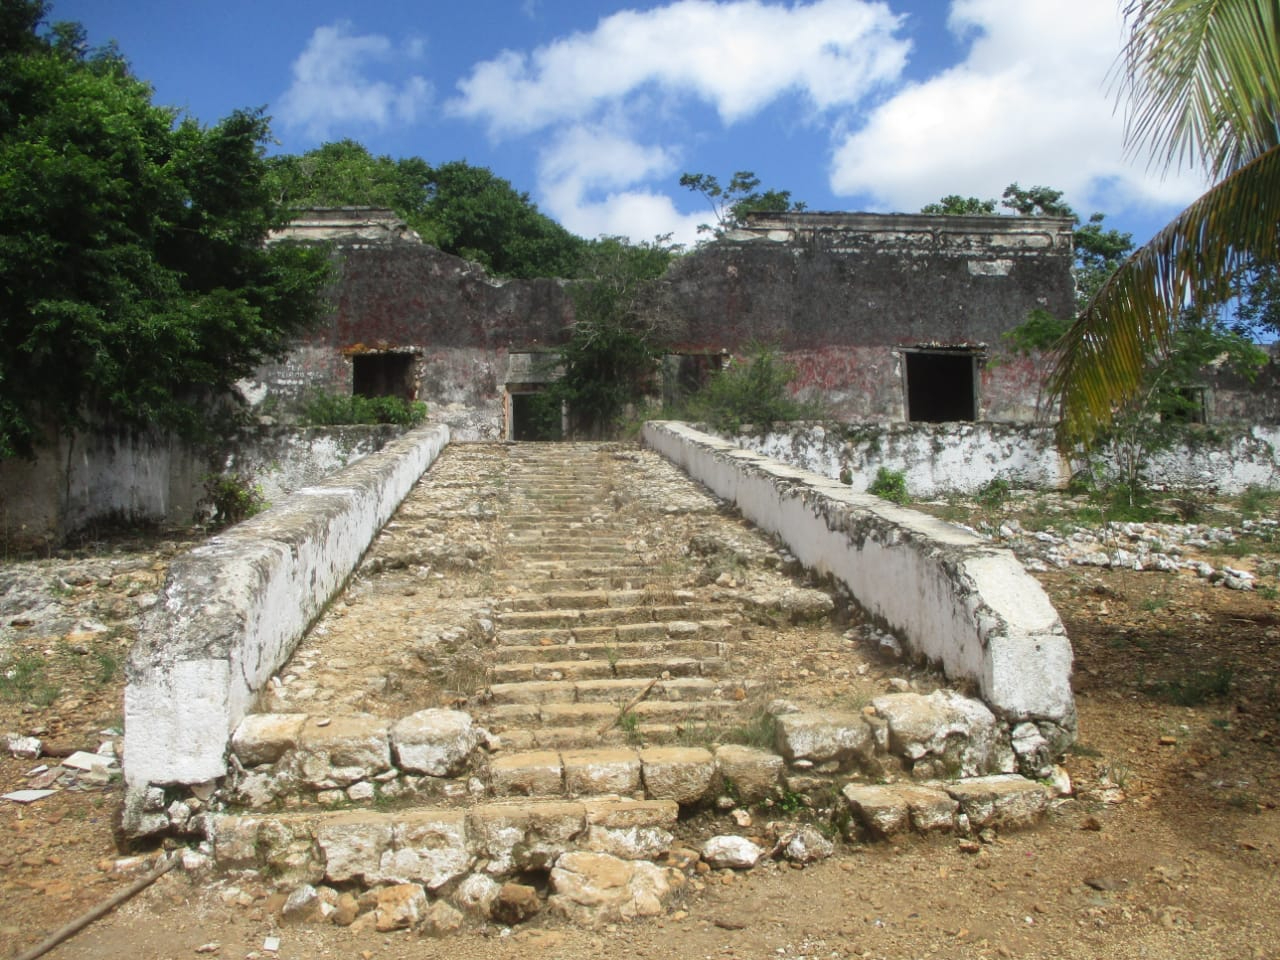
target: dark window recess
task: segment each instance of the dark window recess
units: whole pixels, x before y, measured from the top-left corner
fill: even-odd
[[[1167,408],[1161,412],[1161,419],[1166,422],[1193,424],[1203,424],[1207,422],[1206,407],[1206,390],[1202,387],[1182,387],[1176,389],[1175,397],[1167,404]]]
[[[354,355],[353,360],[353,395],[368,397],[393,396],[412,402],[416,394],[414,375],[414,355],[409,353],[369,353]]]
[[[950,352],[906,352],[907,418],[913,422],[973,421],[977,419],[975,377],[976,364],[974,354],[967,351]]]
[[[707,354],[668,355],[664,360],[663,371],[663,401],[669,405],[673,405],[699,392],[723,366],[724,356],[718,353]]]
[[[511,410],[512,440],[523,442],[552,441],[561,439],[560,412],[551,408],[539,392],[510,393]]]

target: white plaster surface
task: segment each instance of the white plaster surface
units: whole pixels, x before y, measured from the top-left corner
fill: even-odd
[[[161,601],[143,622],[141,638],[131,651],[127,671],[125,738],[126,830],[134,800],[152,784],[192,784],[224,776],[229,737],[266,681],[288,657],[302,634],[347,579],[372,539],[450,439],[446,426],[428,426],[413,431],[327,481],[298,492],[286,502],[214,538],[174,562]]]
[[[649,422],[644,427],[644,441],[724,499],[732,501],[750,521],[783,539],[798,559],[808,567],[841,579],[864,607],[903,639],[908,648],[941,666],[950,678],[973,680],[984,700],[1004,718],[1046,720],[1074,729],[1075,711],[1070,685],[1071,649],[1061,622],[1042,589],[1008,550],[996,548],[957,528],[800,469],[790,467],[677,423]]]

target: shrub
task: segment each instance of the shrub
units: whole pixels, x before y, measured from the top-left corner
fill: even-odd
[[[419,401],[407,401],[399,397],[389,396],[369,397],[354,395],[347,396],[322,393],[310,396],[304,405],[303,422],[308,425],[393,424],[407,427],[414,426],[425,420],[427,415],[427,405]]]
[[[219,529],[245,520],[263,511],[269,506],[264,497],[261,487],[253,483],[251,479],[241,474],[207,474],[204,478],[205,495],[198,503],[197,520],[203,518],[210,528]]]
[[[794,368],[782,361],[776,349],[762,344],[752,344],[747,347],[747,355],[715,375],[691,401],[692,412],[718,430],[735,434],[747,423],[765,431],[778,422],[819,418],[822,414],[818,404],[799,401],[791,394],[789,387],[796,375]]]
[[[909,502],[910,498],[907,490],[905,472],[880,467],[874,480],[867,491],[881,498],[901,505]]]

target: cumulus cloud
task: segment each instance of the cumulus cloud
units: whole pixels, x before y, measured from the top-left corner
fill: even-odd
[[[639,241],[672,232],[675,242],[693,243],[699,218],[678,213],[671,198],[651,190],[627,188],[656,179],[670,180],[677,169],[678,157],[672,149],[639,143],[621,132],[602,125],[574,125],[559,133],[541,153],[538,172],[543,208],[567,228],[583,236],[620,235]]]
[[[448,105],[454,114],[486,123],[495,137],[532,132],[556,123],[577,121],[650,87],[669,95],[697,99],[712,105],[726,125],[747,118],[787,92],[800,93],[819,111],[854,103],[879,85],[895,79],[904,65],[909,45],[894,37],[900,21],[885,5],[857,0],[816,0],[812,3],[784,6],[752,0],[719,3],[708,0],[683,0],[650,10],[625,10],[602,19],[590,33],[577,33],[526,53],[507,51],[474,67],[459,83],[459,96]]]
[[[370,77],[371,71],[404,60],[420,59],[424,50],[423,40],[411,38],[399,49],[384,35],[354,35],[352,25],[345,21],[317,28],[292,66],[293,83],[276,104],[276,114],[286,126],[301,128],[310,139],[323,140],[342,128],[384,129],[394,124],[412,124],[432,96],[432,87],[423,77],[414,74],[397,83]]]
[[[864,124],[836,143],[829,172],[833,193],[871,197],[884,209],[913,210],[948,193],[998,197],[1007,183],[1042,184],[1062,189],[1076,207],[1086,213],[1104,200],[1133,207],[1183,203],[1200,192],[1202,181],[1192,174],[1163,179],[1150,175],[1143,165],[1127,162],[1123,152],[1123,115],[1117,110],[1110,78],[1122,40],[1122,24],[1116,0],[1072,0],[1071,4],[1029,3],[1024,0],[954,0],[949,17],[949,29],[972,42],[965,60],[923,82],[907,85],[872,111]]]

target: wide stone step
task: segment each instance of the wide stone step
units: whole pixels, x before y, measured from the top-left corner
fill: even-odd
[[[687,677],[711,675],[722,667],[722,661],[711,661],[707,666],[710,672],[704,669],[704,664],[699,659],[682,657],[625,659],[603,657],[599,659],[543,661],[496,664],[492,670],[493,680],[499,683],[548,680],[565,680],[652,677],[656,676]]]
[[[487,689],[493,704],[603,703],[608,704],[624,702],[644,692],[649,680],[642,677],[579,680],[535,680],[493,684]],[[697,677],[679,677],[655,682],[646,695],[650,702],[658,700],[683,701],[713,699],[733,699],[745,686],[740,682]]]
[[[496,664],[543,663],[557,661],[616,660],[620,663],[622,658],[635,659],[687,658],[720,663],[724,653],[724,644],[713,640],[676,640],[663,639],[656,641],[630,641],[623,647],[616,642],[594,643],[558,643],[496,646],[493,651]]]
[[[499,646],[551,646],[596,643],[608,645],[672,642],[684,640],[726,638],[734,626],[727,620],[692,621],[688,620],[672,620],[601,626],[581,625],[574,627],[503,629],[496,638]]]
[[[553,594],[564,591],[578,592],[591,591],[628,590],[644,586],[666,587],[676,582],[669,573],[661,573],[656,570],[651,570],[639,578],[633,574],[614,576],[594,576],[590,575],[559,577],[552,576],[530,579],[523,573],[509,569],[495,570],[495,580],[506,584],[505,590],[531,594]]]
[[[610,724],[618,719],[621,704],[601,702],[547,702],[500,706],[477,711],[478,717],[485,727],[502,735],[510,728],[539,724],[551,727],[579,727],[588,739],[605,724]],[[695,701],[643,700],[627,711],[637,717],[637,722],[670,723],[715,721],[741,714],[743,710],[741,704],[726,700]]]
[[[531,751],[505,754],[494,759],[489,766],[490,787],[497,796],[596,796],[610,794],[655,800],[667,800],[691,807],[711,800],[720,787],[720,775],[715,756],[706,748],[662,747],[640,748],[614,747]]]
[[[496,619],[501,629],[563,628],[644,623],[663,623],[675,621],[690,622],[723,618],[734,609],[724,604],[690,604],[679,605],[638,604],[629,606],[599,607],[583,609],[523,610],[498,613]]]

